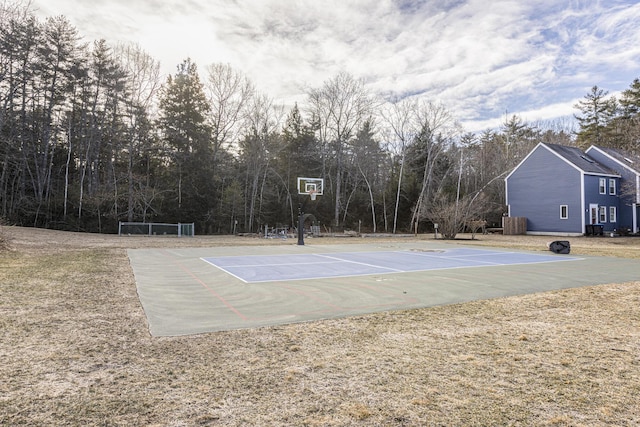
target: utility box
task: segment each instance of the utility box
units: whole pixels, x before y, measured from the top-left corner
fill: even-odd
[[[527,217],[503,217],[503,235],[525,235],[527,231]]]

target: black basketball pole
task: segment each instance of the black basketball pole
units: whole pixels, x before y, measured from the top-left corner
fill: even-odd
[[[304,234],[303,229],[304,223],[302,210],[301,208],[301,204],[299,204],[298,215],[299,213],[298,220],[298,240],[297,244],[300,245],[304,245]]]

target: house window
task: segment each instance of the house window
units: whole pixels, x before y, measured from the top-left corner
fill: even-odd
[[[606,207],[604,206],[600,206],[599,209],[599,223],[606,223]]]
[[[560,219],[568,219],[568,205],[560,205]]]
[[[609,206],[609,220],[611,223],[615,223],[617,219],[617,209],[615,206],[611,206],[610,208]]]
[[[615,195],[616,193],[616,183],[615,179],[609,179],[609,194],[611,195]]]
[[[599,181],[599,193],[602,194],[606,194],[606,179],[604,178],[600,178]]]

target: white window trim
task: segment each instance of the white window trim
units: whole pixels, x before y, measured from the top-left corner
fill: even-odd
[[[617,208],[614,206],[610,206],[609,209],[609,221],[612,223],[616,223],[617,221]]]
[[[560,205],[560,219],[564,220],[569,218],[568,205]],[[563,207],[564,209],[564,217],[563,214]]]
[[[601,223],[602,224],[607,222],[607,211],[606,206],[599,206],[598,219],[600,224]]]
[[[609,195],[616,195],[616,183],[615,179],[611,178],[609,180]]]
[[[599,178],[599,194],[606,194],[607,189],[606,184],[607,186],[606,178]]]

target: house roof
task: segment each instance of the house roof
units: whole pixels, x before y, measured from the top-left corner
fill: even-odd
[[[606,154],[615,160],[622,165],[640,175],[640,155],[636,154],[632,154],[624,151],[612,148],[596,146],[592,146],[587,152],[592,149],[596,149]]]
[[[541,145],[543,145],[585,173],[592,174],[614,175],[618,176],[618,173],[602,165],[578,148],[568,146],[546,143]]]

